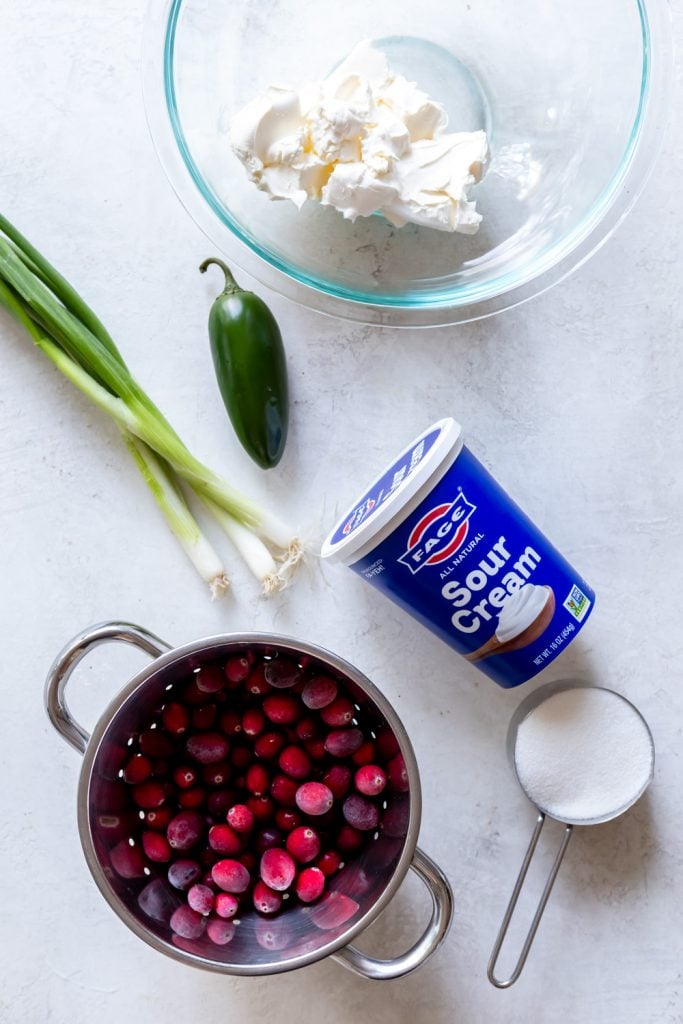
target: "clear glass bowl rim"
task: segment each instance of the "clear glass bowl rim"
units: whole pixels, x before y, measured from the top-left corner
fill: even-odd
[[[583,264],[608,240],[630,211],[645,186],[661,145],[668,117],[673,58],[669,0],[636,0],[643,40],[641,85],[637,113],[618,169],[582,219],[568,234],[549,244],[524,268],[506,272],[482,284],[464,285],[447,296],[424,293],[408,301],[398,296],[355,292],[305,274],[259,244],[230,217],[205,182],[190,153],[177,110],[173,69],[175,37],[183,0],[150,0],[146,17],[142,66],[145,107],[150,133],[163,168],[177,196],[197,225],[236,265],[269,288],[302,305],[322,313],[362,323],[401,327],[440,326],[475,321],[518,305],[554,286]]]

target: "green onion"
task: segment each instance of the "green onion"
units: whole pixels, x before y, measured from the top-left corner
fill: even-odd
[[[188,507],[176,482],[152,450],[132,434],[124,432],[124,438],[137,466],[148,485],[165,519],[200,575],[208,584],[213,597],[220,596],[229,587],[229,580],[217,555],[209,542],[203,534]]]
[[[284,588],[287,581],[286,576],[278,571],[278,566],[270,552],[261,539],[245,527],[209,498],[204,498],[204,504],[220,524],[255,576],[261,583],[263,591],[267,595],[275,593]]]
[[[129,371],[117,347],[98,318],[72,287],[4,217],[0,219],[0,258],[0,301],[28,332],[37,346],[74,385],[120,425],[137,465],[160,506],[165,518],[204,578],[212,571],[214,580],[225,575],[218,570],[218,560],[183,499],[175,475],[183,478],[215,515],[266,590],[272,592],[283,587],[290,572],[303,556],[303,545],[280,520],[243,495],[195,458]],[[282,565],[279,569],[263,541],[273,546]],[[212,588],[218,592],[226,587],[222,582]]]

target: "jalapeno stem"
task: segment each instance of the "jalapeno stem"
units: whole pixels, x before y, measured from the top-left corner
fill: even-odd
[[[208,267],[213,264],[221,268],[225,276],[225,285],[222,293],[227,295],[245,291],[236,282],[232,273],[228,266],[218,258],[212,257],[206,259],[200,264],[199,269],[201,273],[205,273]]]

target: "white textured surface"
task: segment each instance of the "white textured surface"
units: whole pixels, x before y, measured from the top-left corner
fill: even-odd
[[[240,455],[220,406],[208,357],[204,322],[216,282],[199,278],[196,264],[211,251],[166,185],[147,134],[138,82],[142,0],[105,5],[75,0],[3,0],[0,39],[0,205],[84,292],[189,444],[218,466],[235,467],[246,487],[265,492],[312,528],[331,523],[336,510],[396,448],[440,415],[454,414],[467,425],[472,447],[593,584],[600,598],[589,626],[549,676],[578,672],[621,690],[638,704],[651,724],[657,746],[656,778],[648,796],[619,822],[576,833],[525,974],[509,993],[492,990],[485,978],[486,959],[534,818],[506,764],[503,746],[508,719],[523,693],[503,693],[343,568],[315,571],[282,600],[265,604],[235,562],[235,597],[212,606],[164,526],[112,428],[3,319],[1,324],[0,461],[1,590],[3,647],[2,814],[0,821],[3,975],[0,1020],[30,1024],[188,1021],[341,1024],[360,1018],[382,1024],[566,1024],[668,1024],[683,1020],[681,882],[681,790],[683,508],[681,239],[683,227],[680,66],[674,117],[659,175],[617,236],[576,276],[535,303],[487,323],[423,334],[380,332],[326,320],[271,297],[288,344],[294,401],[291,440],[281,470],[265,478]],[[79,628],[110,616],[135,620],[177,642],[220,630],[273,627],[320,642],[353,661],[387,691],[409,728],[422,769],[425,803],[421,843],[447,870],[456,894],[456,919],[444,950],[418,975],[386,985],[363,982],[330,961],[275,980],[232,980],[182,968],[142,945],[105,906],[86,870],[74,825],[78,757],[53,734],[42,709],[42,681],[54,653]],[[73,708],[88,723],[140,661],[134,654],[107,649],[85,667],[73,689]],[[408,944],[425,917],[423,893],[411,881],[362,944],[388,953]]]

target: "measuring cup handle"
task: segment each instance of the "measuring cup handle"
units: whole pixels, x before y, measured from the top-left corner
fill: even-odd
[[[45,703],[48,716],[55,729],[81,754],[85,753],[90,734],[71,716],[65,696],[66,685],[76,666],[94,647],[109,641],[120,641],[134,645],[155,658],[170,649],[170,645],[143,628],[129,623],[113,621],[96,625],[76,636],[58,655],[48,673],[45,689]]]
[[[420,966],[434,953],[445,937],[450,926],[453,910],[453,896],[449,882],[441,870],[424,852],[417,848],[410,866],[421,879],[429,891],[432,902],[432,914],[426,929],[421,938],[405,953],[393,959],[383,960],[368,956],[350,944],[333,954],[334,959],[361,976],[374,980],[390,980],[406,975]]]
[[[487,977],[494,986],[501,989],[510,987],[519,977],[525,964],[572,833],[572,825],[566,825],[561,843],[541,896],[515,968],[509,978],[502,980],[496,977],[494,973],[501,948],[507,932],[545,821],[545,814],[539,813],[534,831],[526,853],[489,960],[487,971]]]

